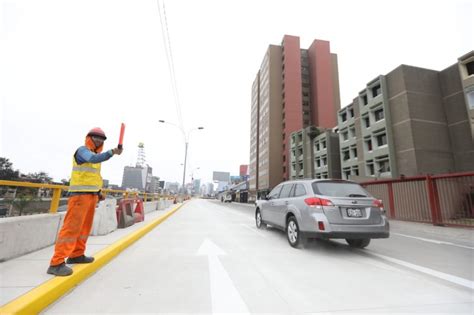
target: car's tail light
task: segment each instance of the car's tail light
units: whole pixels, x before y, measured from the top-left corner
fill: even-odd
[[[375,207],[380,208],[381,211],[384,211],[384,208],[382,200],[379,200],[377,199],[373,201],[372,205]]]
[[[377,200],[374,200],[372,205],[375,207],[382,208],[383,208],[383,205],[382,200],[375,199]]]
[[[325,229],[324,222],[320,221],[318,221],[318,226],[319,230],[324,231]]]
[[[304,199],[305,203],[309,206],[334,206],[334,204],[329,200],[321,198],[313,197],[309,198]]]

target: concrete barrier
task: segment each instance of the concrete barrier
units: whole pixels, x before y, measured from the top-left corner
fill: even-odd
[[[66,212],[52,214],[39,214],[15,217],[0,218],[0,262],[24,255],[55,244],[58,232],[62,225]],[[115,213],[115,206],[99,203],[94,219],[94,223],[91,235],[102,235],[107,234],[113,231],[117,228],[117,221]],[[148,202],[143,205],[151,211],[157,207],[158,202]],[[106,202],[112,201],[116,203],[114,199],[106,199]],[[112,210],[114,215],[112,217]]]
[[[105,199],[99,203],[95,211],[93,225],[91,232],[91,235],[105,235],[110,233],[117,229],[117,218],[116,211],[117,201],[114,199]]]
[[[163,199],[161,197],[160,200],[158,202],[158,210],[162,210],[165,209],[165,204]]]
[[[0,218],[0,262],[20,256],[54,244],[56,240],[58,230],[65,213],[57,214],[42,214],[16,217]]]
[[[151,202],[148,202],[144,203],[144,208],[145,214],[150,212],[155,211],[158,209],[158,205],[159,201],[155,201]]]

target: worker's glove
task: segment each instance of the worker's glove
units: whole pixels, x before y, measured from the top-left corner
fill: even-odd
[[[123,148],[116,148],[112,149],[113,154],[115,155],[115,154],[119,155],[123,152]]]

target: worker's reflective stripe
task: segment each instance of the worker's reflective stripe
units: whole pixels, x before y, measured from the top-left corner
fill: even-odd
[[[76,242],[77,240],[77,238],[59,238],[57,241],[57,243],[69,243]]]
[[[98,186],[79,185],[74,185],[76,186],[69,186],[69,191],[98,191],[102,188]]]
[[[80,234],[79,239],[87,239],[88,237],[88,235],[81,235]]]
[[[73,171],[92,172],[90,173],[100,173],[100,170],[95,168],[83,166],[75,166],[74,168],[73,166]]]

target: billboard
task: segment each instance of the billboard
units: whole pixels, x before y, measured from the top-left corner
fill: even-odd
[[[230,172],[224,172],[214,171],[213,174],[213,181],[229,182],[230,178]]]

